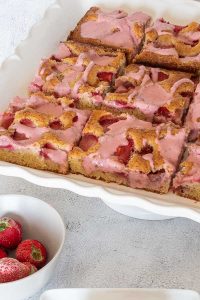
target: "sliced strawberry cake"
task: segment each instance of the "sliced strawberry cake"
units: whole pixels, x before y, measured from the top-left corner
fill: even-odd
[[[27,107],[12,113],[12,121],[7,117],[7,113],[2,114],[0,121],[1,130],[0,131],[0,160],[18,164],[38,169],[53,171],[64,174],[68,172],[68,153],[79,140],[80,139],[82,130],[89,116],[89,112],[85,110],[83,111],[74,108],[66,107],[64,108],[60,105],[55,106],[50,103],[35,109]]]
[[[69,164],[72,172],[82,174],[88,177],[105,180],[107,182],[114,182],[135,188],[139,188],[160,193],[167,193],[169,189],[171,180],[181,156],[186,136],[185,129],[176,128],[173,124],[165,124],[154,126],[151,123],[136,119],[135,117],[125,114],[117,116],[109,112],[96,110],[91,115],[83,131],[81,140],[78,147],[74,147],[69,154]]]
[[[199,70],[200,66],[200,27],[199,23],[195,22],[191,22],[190,24],[183,26],[171,24],[162,18],[157,20],[156,20],[154,24],[146,29],[145,42],[141,52],[136,56],[136,61],[140,63],[146,63],[150,65],[165,67],[172,69],[176,69],[195,72]]]
[[[29,89],[31,93],[41,91],[49,95],[53,95],[56,97],[62,97],[66,96],[77,100],[79,106],[89,107],[98,106],[101,104],[104,95],[110,88],[114,79],[121,73],[125,64],[125,57],[123,53],[119,51],[115,51],[107,50],[78,43],[72,41],[64,42],[60,43],[58,50],[48,59],[43,60],[39,69],[39,71],[35,78],[31,83]]]
[[[117,10],[109,12],[104,11],[97,7],[91,7],[83,17],[78,23],[75,29],[70,33],[69,39],[70,39],[84,43],[88,43],[99,46],[110,47],[114,49],[119,49],[127,53],[128,60],[130,60],[134,57],[141,47],[144,37],[145,27],[150,23],[151,17],[145,13],[141,12],[134,12],[129,14],[122,10]]]
[[[124,112],[134,115],[138,118],[155,123],[159,123],[171,121],[177,124],[181,125],[184,117],[188,109],[191,100],[193,96],[194,89],[193,74],[157,68],[147,67],[143,65],[137,65],[134,64],[126,66],[125,70],[125,75],[118,77],[115,81],[115,91],[107,93],[103,102],[102,106],[104,109],[119,113]]]

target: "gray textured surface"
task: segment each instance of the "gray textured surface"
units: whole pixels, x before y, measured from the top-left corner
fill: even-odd
[[[41,188],[19,179],[0,176],[0,194],[11,193],[26,194],[41,198],[55,207],[64,219],[67,231],[67,236],[63,253],[53,279],[44,289],[70,287],[150,287],[185,288],[200,291],[200,225],[191,221],[183,219],[177,219],[159,222],[135,220],[116,213],[108,208],[99,200],[80,197],[70,192],[55,189]],[[19,42],[26,37],[30,27],[41,17],[45,9],[54,0],[0,0],[0,62],[12,53]],[[35,300],[39,298],[39,294],[30,299]]]

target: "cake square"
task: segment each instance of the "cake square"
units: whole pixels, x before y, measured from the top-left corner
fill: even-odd
[[[165,123],[170,121],[176,124],[181,125],[193,95],[194,89],[193,74],[158,68],[153,68],[142,65],[130,64],[125,69],[125,75],[118,77],[115,81],[114,92],[108,92],[106,95],[101,108],[117,113],[124,112],[135,116],[140,119],[155,123]]]
[[[69,155],[69,162],[70,168],[73,173],[79,173],[91,178],[102,179],[107,182],[114,182],[134,188],[138,188],[160,193],[167,193],[169,189],[171,180],[181,156],[186,136],[185,128],[178,128],[171,124],[163,124],[154,126],[150,123],[126,114],[122,114],[117,116],[107,111],[99,110],[94,110],[91,115],[83,130],[79,146],[73,148]]]
[[[173,181],[173,184],[174,192],[179,195],[183,197],[189,198],[195,200],[200,201],[200,138],[198,138],[198,140],[194,143],[192,143],[188,144],[185,152],[183,161],[182,162],[179,167],[179,170],[175,177]]]
[[[123,53],[119,51],[113,51],[81,44],[73,41],[68,41],[60,44],[56,52],[48,59],[43,60],[39,69],[39,71],[35,78],[31,83],[29,88],[31,93],[41,91],[48,95],[53,95],[56,97],[65,97],[65,96],[80,100],[80,107],[87,106],[99,106],[105,94],[110,88],[114,79],[120,74],[121,74],[125,64],[125,57]]]
[[[151,19],[148,15],[142,12],[135,12],[129,14],[122,10],[117,10],[109,12],[106,12],[101,9],[97,7],[91,7],[86,13],[83,17],[78,23],[76,27],[70,34],[69,39],[70,39],[84,43],[89,43],[94,45],[106,47],[110,47],[114,49],[119,49],[123,51],[127,54],[128,60],[130,60],[134,57],[141,47],[144,38],[144,34],[145,28],[149,23]]]
[[[102,85],[110,85],[115,78],[117,76],[122,73],[125,63],[125,57],[123,53],[119,51],[106,50],[104,49],[78,43],[71,41],[64,42],[66,43],[61,42],[55,53],[50,58],[42,60],[38,73],[30,86],[30,91],[35,92],[42,90],[45,92],[50,93],[54,92],[61,96],[65,96],[71,93],[75,97],[80,86],[87,84],[96,87]],[[61,83],[65,84],[65,90],[61,90],[57,85]]]
[[[0,160],[38,169],[52,171],[64,174],[68,173],[68,153],[78,142],[81,136],[82,130],[89,116],[89,112],[86,110],[82,111],[77,109],[68,107],[64,108],[60,105],[54,106],[52,111],[51,103],[49,103],[49,108],[46,103],[46,114],[41,107],[35,109],[28,107],[15,112],[13,122],[7,127],[7,131],[2,125],[2,131],[0,131]]]
[[[195,91],[193,100],[191,104],[186,118],[185,125],[189,130],[190,132],[189,136],[189,140],[192,141],[196,140],[200,132],[200,84],[198,84]]]
[[[176,25],[169,23],[162,18],[156,20],[154,24],[146,29],[145,42],[141,51],[136,57],[135,61],[140,63],[144,63],[149,65],[156,66],[166,67],[166,68],[183,70],[193,72],[197,72],[200,67],[200,26],[198,22],[193,22],[189,24],[184,26]]]

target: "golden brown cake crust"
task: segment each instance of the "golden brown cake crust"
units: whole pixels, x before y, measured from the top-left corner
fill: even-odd
[[[10,151],[2,149],[0,149],[0,160],[19,165],[31,168],[42,170],[59,173],[62,174],[67,174],[68,170],[68,167],[63,165],[62,166],[51,161],[43,158],[37,155],[38,154],[31,153],[31,151],[25,151],[27,152],[21,151]]]

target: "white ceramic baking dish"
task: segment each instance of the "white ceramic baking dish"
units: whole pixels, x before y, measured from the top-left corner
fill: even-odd
[[[120,8],[145,11],[154,17],[163,17],[173,22],[180,24],[184,24],[190,21],[195,20],[199,21],[200,17],[200,3],[192,0],[122,0],[91,0],[83,1],[79,0],[69,1],[61,0],[54,3],[46,12],[42,20],[32,28],[27,39],[20,44],[17,48],[14,55],[6,60],[2,65],[0,69],[0,110],[5,109],[12,98],[17,95],[21,96],[25,95],[28,84],[32,79],[41,59],[54,51],[59,41],[65,39],[70,31],[88,8],[95,5],[107,8]],[[53,188],[60,188],[72,191],[81,195],[91,197],[99,197],[109,206],[117,211],[129,216],[138,218],[159,220],[168,218],[179,217],[185,217],[200,222],[200,203],[199,203],[170,194],[164,195],[159,195],[148,192],[141,191],[88,179],[78,175],[73,175],[63,176],[46,172],[39,171],[18,166],[3,162],[0,162],[0,174],[8,176],[14,176],[23,178],[35,184]]]

